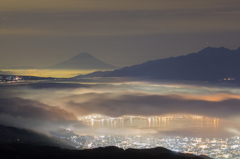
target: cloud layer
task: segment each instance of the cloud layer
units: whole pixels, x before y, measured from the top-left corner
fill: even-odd
[[[184,84],[172,83],[135,82],[115,83],[92,83],[72,83],[68,81],[68,83],[60,83],[56,82],[44,83],[34,83],[15,85],[2,85],[0,96],[0,124],[22,127],[46,132],[60,128],[71,128],[79,133],[87,132],[92,134],[96,133],[100,134],[110,132],[117,135],[120,129],[110,130],[106,128],[96,129],[91,128],[78,121],[78,117],[91,114],[100,114],[113,117],[117,117],[125,115],[137,115],[150,116],[181,113],[188,114],[193,114],[205,116],[214,117],[231,121],[235,125],[240,114],[240,101],[239,88],[221,87],[207,84],[205,85],[195,84],[188,85]],[[183,133],[183,128],[175,127],[176,130],[162,130],[163,132],[152,129],[148,131],[144,128],[139,129],[140,128],[130,128],[132,132],[134,129],[142,133],[159,134],[166,135],[167,131],[172,131],[172,134]],[[121,132],[131,131],[127,128],[122,128]],[[188,132],[193,134],[197,132],[194,131]]]
[[[49,106],[45,104],[35,101],[25,99],[17,98],[0,98],[0,113],[4,114],[8,114],[13,116],[18,117],[30,118],[39,120],[56,121],[76,120],[78,119],[73,115],[75,114],[70,113],[63,109],[59,107],[55,106]]]
[[[181,96],[173,95],[144,95],[130,94],[122,95],[115,97],[109,96],[109,98],[107,94],[86,94],[82,96],[79,96],[79,98],[94,98],[86,102],[79,103],[72,101],[67,102],[68,109],[73,110],[76,114],[81,115],[96,113],[104,114],[110,116],[136,115],[143,115],[147,116],[156,115],[171,114],[178,113],[195,114],[207,116],[224,118],[228,118],[240,115],[240,106],[239,108],[240,100],[238,99],[231,99],[220,101],[212,101],[185,99],[181,98]]]

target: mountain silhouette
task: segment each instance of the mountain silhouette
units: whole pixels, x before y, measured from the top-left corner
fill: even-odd
[[[0,125],[0,143],[5,144],[27,144],[39,146],[55,146],[63,148],[73,149],[74,148],[71,143],[68,142],[64,140],[60,140],[59,138],[51,137],[47,136],[47,135],[36,132],[31,130],[12,127],[8,126]]]
[[[205,156],[197,156],[193,155],[174,152],[162,147],[158,147],[150,149],[124,149],[112,146],[103,148],[103,147],[92,149],[78,150],[68,144],[54,138],[29,130],[6,126],[0,125],[0,150],[1,158],[5,159],[9,158],[26,159],[30,159],[34,158],[38,159],[66,158],[74,158],[102,159],[129,159],[136,158],[143,159],[147,158],[152,159],[158,159],[156,158],[167,159],[201,159],[205,158],[210,159],[209,157]],[[71,133],[67,135],[72,135]]]
[[[182,80],[205,81],[215,81],[224,80],[224,78],[229,79],[227,78],[232,77],[236,79],[240,79],[240,71],[239,73],[240,66],[240,47],[236,50],[231,50],[223,47],[217,48],[208,47],[202,50],[197,53],[193,53],[183,56],[173,57],[162,59],[145,62],[145,63],[112,71],[105,73],[101,73],[102,77],[150,77],[159,79],[174,80]]]
[[[105,70],[112,70],[117,68],[117,67],[107,64],[99,60],[88,53],[87,52],[83,52],[71,58],[70,59],[60,63],[53,66],[48,67],[49,69],[53,69],[70,70]]]
[[[91,149],[79,150],[73,150],[61,149],[57,147],[45,146],[36,146],[25,144],[0,144],[0,148],[1,158],[5,159],[9,158],[26,159],[43,159],[41,158],[47,159],[51,159],[55,158],[62,159],[104,159],[146,159],[210,159],[212,158],[203,155],[199,156],[188,154],[173,152],[167,149],[160,147],[149,149],[128,149],[124,150],[124,149],[112,146],[107,147],[103,148],[103,147]]]

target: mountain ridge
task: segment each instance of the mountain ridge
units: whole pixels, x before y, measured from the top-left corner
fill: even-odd
[[[120,159],[144,158],[155,159],[159,158],[166,159],[170,158],[175,159],[197,159],[210,158],[206,156],[198,156],[190,154],[178,153],[167,149],[162,147],[158,147],[149,149],[136,149],[130,148],[125,150],[114,146],[105,147],[101,147],[92,149],[79,150],[74,148],[66,143],[66,145],[62,142],[47,136],[35,132],[30,130],[0,125],[0,150],[1,158],[19,158],[30,159],[34,158],[39,159],[43,158],[47,159],[58,158],[81,158],[100,159],[98,158],[111,159],[113,158]]]
[[[74,148],[71,144],[67,143],[63,140],[59,140],[58,138],[48,136],[44,134],[39,133],[28,129],[20,128],[9,126],[0,125],[0,143],[5,144],[19,144],[19,143],[32,145],[45,146],[55,146],[63,148],[73,149]]]
[[[240,68],[239,60],[240,58],[240,47],[236,50],[232,50],[222,47],[218,48],[208,47],[203,49],[196,53],[192,53],[176,57],[171,57],[167,58],[148,61],[144,63],[138,65],[134,65],[129,67],[126,67],[106,73],[102,73],[102,77],[149,77],[158,79],[171,80],[182,80],[205,81],[218,81],[228,77],[232,76],[240,80],[240,75],[238,72],[238,68]]]
[[[0,144],[0,149],[1,157],[6,158],[19,158],[30,159],[35,158],[39,159],[43,158],[47,159],[58,158],[69,158],[73,159],[77,158],[100,159],[130,159],[134,158],[143,159],[149,158],[147,159],[170,159],[168,158],[175,159],[211,159],[210,157],[201,155],[202,156],[196,156],[196,155],[180,153],[174,152],[162,147],[158,147],[149,149],[128,149],[124,150],[124,149],[113,146],[105,147],[101,147],[92,149],[76,150],[61,149],[57,147],[45,146],[36,146],[25,144]]]

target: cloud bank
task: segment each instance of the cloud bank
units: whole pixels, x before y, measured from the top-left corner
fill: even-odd
[[[136,131],[140,133],[145,133],[152,134],[156,133],[164,135],[171,130],[165,130],[161,132],[157,130],[152,129],[148,131],[144,128],[126,128],[110,130],[106,128],[93,129],[78,121],[78,117],[91,114],[100,114],[113,117],[117,117],[125,115],[137,115],[150,116],[181,113],[186,114],[193,114],[224,119],[229,120],[236,123],[240,114],[240,97],[238,88],[217,87],[217,86],[207,87],[203,85],[170,84],[150,83],[135,82],[125,83],[96,83],[92,84],[82,83],[58,83],[49,82],[45,83],[28,83],[17,85],[2,85],[0,96],[0,124],[27,128],[37,130],[41,132],[46,132],[56,130],[60,128],[70,128],[79,133],[87,132],[90,134],[104,134],[108,132],[114,134],[119,134],[119,132]],[[183,133],[184,130],[177,127],[170,134]],[[197,133],[194,131],[187,131],[192,134]]]

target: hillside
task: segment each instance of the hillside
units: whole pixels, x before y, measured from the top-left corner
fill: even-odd
[[[230,77],[230,76],[236,79],[236,80],[240,79],[240,75],[239,71],[240,65],[239,61],[240,59],[240,48],[236,50],[230,50],[224,47],[218,48],[213,48],[209,47],[202,50],[197,53],[192,53],[185,56],[172,57],[164,59],[149,61],[145,63],[128,67],[124,67],[124,68],[101,74],[101,77],[149,77],[158,79],[175,80],[182,80],[203,81],[217,81],[226,79]]]
[[[126,149],[126,150],[112,146],[110,147],[90,149],[81,150],[77,150],[73,147],[55,138],[49,137],[45,135],[41,134],[35,132],[30,130],[22,129],[0,125],[0,150],[1,158],[6,159],[10,158],[27,159],[34,158],[38,159],[45,158],[43,159],[62,158],[69,158],[73,159],[81,158],[96,159],[94,158],[110,159],[114,158],[116,159],[145,158],[152,159],[159,158],[163,159],[168,158],[175,159],[202,159],[202,157],[192,155],[173,152],[165,148],[160,147],[149,149]],[[71,133],[67,133],[60,130],[61,136],[66,135],[74,135]]]
[[[32,158],[37,159],[54,159],[52,158],[65,159],[93,159],[203,159],[203,157],[187,154],[177,153],[160,147],[151,149],[128,149],[124,150],[120,148],[114,147],[97,148],[93,149],[79,150],[66,150],[55,147],[43,146],[34,146],[23,144],[0,144],[0,148],[1,158],[9,158],[28,159]]]
[[[74,148],[64,141],[59,140],[59,139],[47,136],[43,134],[38,133],[30,130],[17,128],[13,127],[6,126],[0,125],[0,143],[11,144],[15,143],[17,144],[21,143],[22,144],[26,144],[42,146],[56,146],[64,148]]]

